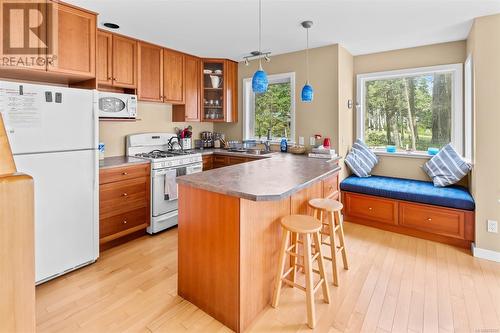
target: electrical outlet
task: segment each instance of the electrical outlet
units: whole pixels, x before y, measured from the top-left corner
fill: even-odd
[[[305,140],[304,142],[304,137],[300,136],[299,137],[299,145],[302,145],[303,147]]]
[[[310,145],[313,146],[317,143],[316,142],[315,137],[310,137]]]
[[[498,233],[498,222],[493,220],[488,220],[487,223],[487,231],[493,233]]]

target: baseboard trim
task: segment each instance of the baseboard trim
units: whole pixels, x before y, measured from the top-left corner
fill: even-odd
[[[480,258],[492,261],[499,262],[500,262],[500,252],[495,251],[486,249],[479,248],[475,246],[475,243],[471,243],[471,250],[474,257]]]

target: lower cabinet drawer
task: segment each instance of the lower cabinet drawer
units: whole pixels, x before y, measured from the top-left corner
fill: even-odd
[[[213,158],[213,168],[217,168],[224,167],[228,165],[228,161],[226,156],[218,155],[214,155]]]
[[[135,210],[131,211],[108,218],[100,220],[100,238],[103,238],[137,226],[143,224],[149,224],[149,214],[148,209],[142,208]]]
[[[465,216],[463,212],[458,211],[451,209],[447,209],[442,207],[438,208],[433,208],[426,205],[422,205],[407,203],[400,203],[399,225],[435,234],[462,239],[465,239]]]
[[[398,210],[396,201],[357,194],[345,192],[344,199],[345,214],[347,218],[350,216],[390,224],[397,224],[397,218]]]
[[[232,165],[244,163],[246,162],[246,159],[243,157],[237,157],[229,156],[227,161],[228,165]]]
[[[338,192],[339,194],[338,187],[338,173],[336,174],[327,178],[322,181],[323,187],[323,197],[326,198],[333,198],[338,197]]]

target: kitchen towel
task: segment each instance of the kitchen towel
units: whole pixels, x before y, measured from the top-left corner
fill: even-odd
[[[165,176],[164,192],[165,200],[171,201],[172,200],[176,200],[178,197],[178,190],[176,180],[176,169],[171,169],[173,170],[167,170]]]

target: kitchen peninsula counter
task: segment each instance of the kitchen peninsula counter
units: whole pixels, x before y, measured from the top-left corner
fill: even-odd
[[[298,191],[339,171],[338,158],[331,161],[307,157],[303,155],[276,153],[276,155],[267,158],[203,172],[177,178],[178,184],[191,186],[205,190],[255,201],[266,201],[283,199]]]
[[[281,237],[280,218],[290,214],[311,214],[307,202],[313,198],[325,197],[337,199],[339,195],[338,184],[339,160],[329,161],[279,153],[271,157],[176,178],[179,187],[178,246],[178,294],[215,318],[236,332],[241,332],[249,328],[256,318],[271,302]]]

